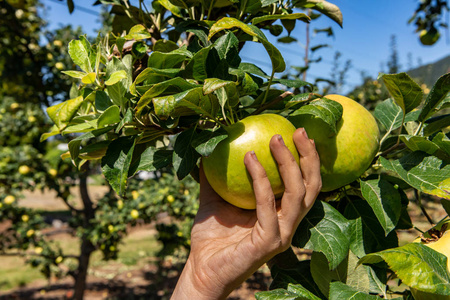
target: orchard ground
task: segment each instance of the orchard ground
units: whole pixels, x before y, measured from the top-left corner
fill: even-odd
[[[157,232],[152,224],[141,224],[129,230],[129,234],[121,245],[118,260],[112,261],[102,261],[100,253],[96,252],[93,256],[88,278],[88,283],[85,300],[103,299],[168,299],[177,281],[179,273],[183,266],[183,260],[175,257],[170,257],[163,261],[159,260],[156,255],[161,246],[156,239]],[[48,282],[38,270],[24,264],[23,258],[14,256],[2,256],[0,267],[0,299],[69,299],[72,294],[72,278],[59,279],[51,278]],[[63,203],[50,192],[38,192],[25,192],[25,198],[19,201],[20,205],[32,208],[43,212],[48,223],[53,225],[44,231],[70,254],[77,254],[78,240],[73,237],[66,223],[69,213]],[[263,290],[267,290],[270,284],[270,273],[267,267],[263,267],[230,295],[228,299],[254,299],[254,293]],[[408,207],[413,223],[421,230],[425,231],[431,227],[418,206],[412,200]],[[435,222],[443,218],[445,214],[438,199],[429,199],[423,202],[427,211]],[[410,242],[418,236],[418,231],[413,229],[399,232],[400,245]],[[93,199],[99,199],[108,188],[102,186],[90,186],[89,192]],[[308,259],[311,251],[298,249],[297,254],[302,259]],[[81,201],[75,188],[72,201],[77,205],[81,205]],[[167,217],[162,216],[157,222],[171,222]],[[9,223],[2,223],[0,227],[0,231],[7,227]]]

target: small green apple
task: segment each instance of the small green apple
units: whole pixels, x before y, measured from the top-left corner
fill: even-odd
[[[334,190],[346,185],[359,178],[370,165],[376,154],[379,148],[379,129],[375,119],[370,112],[357,102],[349,98],[338,95],[328,95],[323,98],[335,101],[341,104],[343,108],[343,114],[341,119],[337,125],[338,131],[335,135],[326,123],[319,118],[311,115],[301,115],[295,116],[289,119],[297,128],[304,127],[310,139],[314,139],[317,151],[319,155],[321,163],[322,187],[321,191],[326,192]]]
[[[434,44],[438,41],[440,37],[440,33],[434,28],[433,28],[428,31],[425,29],[421,30],[419,34],[419,37],[422,44],[425,45],[430,46]]]
[[[19,165],[18,172],[22,175],[26,175],[30,173],[31,169],[26,165],[21,165],[20,167]]]
[[[270,151],[269,144],[272,137],[277,134],[281,135],[286,145],[291,152],[298,163],[299,161],[299,156],[293,141],[293,135],[296,129],[288,120],[281,116],[273,114],[263,114],[248,117],[226,128],[229,136],[218,144],[211,155],[203,158],[203,166],[206,177],[208,181],[215,191],[226,201],[238,207],[246,209],[256,209],[256,201],[253,190],[252,180],[244,164],[244,157],[247,152],[254,151],[259,161],[265,169],[275,195],[280,196],[284,191],[284,187],[283,182],[279,173],[278,166]]]

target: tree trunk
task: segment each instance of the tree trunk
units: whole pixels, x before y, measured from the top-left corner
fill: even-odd
[[[93,252],[94,248],[91,242],[87,239],[83,238],[81,245],[81,253],[79,258],[79,262],[77,271],[75,274],[74,298],[74,299],[78,300],[82,300],[84,296],[84,292],[86,287],[86,281],[90,258],[92,252]]]
[[[74,275],[75,279],[74,294],[74,299],[78,300],[82,300],[84,296],[84,292],[86,287],[86,283],[87,273],[89,265],[90,257],[95,248],[91,241],[87,237],[85,233],[82,238],[80,250],[79,262],[77,270]],[[79,183],[79,187],[82,200],[83,204],[83,224],[84,228],[88,228],[90,222],[95,216],[95,210],[92,202],[89,196],[88,191],[87,185],[88,169],[80,174]]]

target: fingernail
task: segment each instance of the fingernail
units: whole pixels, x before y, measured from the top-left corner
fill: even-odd
[[[284,141],[281,135],[279,135],[278,133],[277,138],[282,145],[285,145]]]
[[[315,143],[314,139],[310,139],[310,141],[314,146],[315,144]]]
[[[250,154],[253,159],[257,161],[258,161],[258,160],[254,151],[250,151]]]
[[[303,131],[304,132],[302,132],[305,138],[309,138],[308,137],[306,130],[303,128],[302,127]]]

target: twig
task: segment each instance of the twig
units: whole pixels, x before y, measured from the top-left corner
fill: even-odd
[[[67,198],[61,197],[61,198],[69,209],[73,212],[77,213],[81,213],[83,211],[81,210],[76,208],[72,205],[69,203]]]
[[[263,105],[252,113],[250,114],[252,115],[256,115],[260,113],[270,107],[280,102],[290,95],[293,95],[293,93],[289,91],[287,91],[285,92],[270,102],[267,103]]]
[[[393,151],[394,150],[398,149],[402,149],[406,147],[407,146],[403,143],[396,143],[395,145],[382,152],[379,156],[384,156]]]
[[[435,224],[431,217],[430,217],[422,203],[422,199],[421,198],[420,193],[419,191],[415,189],[414,191],[416,199],[421,210],[424,215],[427,219],[428,221],[431,225],[435,225]]]

